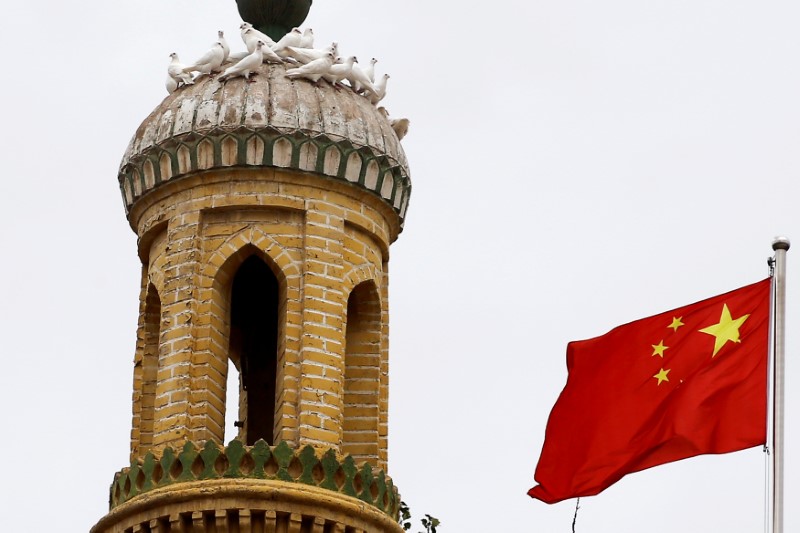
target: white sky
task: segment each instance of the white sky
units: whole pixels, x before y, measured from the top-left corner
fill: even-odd
[[[459,1],[317,0],[308,21],[322,45],[337,39],[343,54],[378,58],[377,71],[391,73],[387,109],[412,121],[405,143],[414,185],[405,231],[392,248],[390,471],[414,514],[440,517],[442,533],[570,531],[574,500],[550,506],[528,498],[550,408],[565,382],[565,343],[601,334],[617,325],[763,279],[773,236],[784,233],[800,244],[800,105],[800,4],[786,0],[546,0],[473,3]],[[135,236],[126,223],[116,179],[118,163],[135,128],[162,99],[168,54],[176,50],[186,62],[200,56],[223,28],[236,50],[239,19],[234,0],[142,0],[131,2],[68,1],[6,2],[2,8],[4,57],[0,138],[0,243],[2,371],[0,375],[0,454],[4,482],[0,486],[5,531],[37,533],[53,522],[63,532],[86,532],[106,511],[108,484],[127,460],[139,273]],[[759,449],[729,455],[702,457],[631,475],[597,497],[582,500],[576,531],[599,533],[762,531],[764,459]],[[797,307],[800,296],[799,257],[789,251],[786,502],[800,500],[797,417],[800,412]],[[800,531],[797,507],[788,505],[786,531]]]

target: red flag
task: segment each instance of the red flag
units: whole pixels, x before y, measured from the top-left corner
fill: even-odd
[[[536,485],[527,494],[548,503],[554,503],[565,499],[598,494],[627,474],[662,464],[702,454],[727,453],[763,444],[766,438],[768,341],[770,305],[770,279],[693,304],[617,327],[601,337],[568,343],[567,352],[568,380],[549,417],[543,449],[535,473]]]

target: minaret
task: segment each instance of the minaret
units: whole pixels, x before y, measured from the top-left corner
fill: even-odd
[[[111,488],[109,512],[91,532],[397,532],[398,494],[387,474],[388,394],[388,248],[401,231],[411,189],[408,167],[402,147],[384,115],[364,97],[346,89],[285,78],[285,66],[264,64],[250,83],[239,77],[223,82],[207,75],[169,95],[138,128],[123,158],[118,177],[128,219],[137,236],[142,267],[139,321],[135,353],[130,466],[116,474]],[[226,384],[229,367],[239,371],[239,405],[226,405]],[[226,409],[238,410],[238,434],[225,434],[224,421]]]

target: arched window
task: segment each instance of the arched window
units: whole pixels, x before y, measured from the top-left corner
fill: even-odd
[[[275,407],[278,335],[279,283],[268,265],[256,255],[251,255],[240,266],[233,279],[231,292],[229,356],[240,373],[239,418],[242,424],[241,434],[245,443],[250,446],[260,439],[274,445]],[[236,408],[227,405],[226,409]]]
[[[377,466],[378,456],[378,437],[381,337],[381,314],[380,301],[374,281],[366,281],[355,287],[348,298],[346,331],[343,420],[343,453],[352,455],[357,462],[368,462]]]
[[[152,448],[153,442],[156,389],[159,355],[161,315],[161,302],[158,294],[153,284],[148,284],[143,317],[143,350],[139,372],[135,372],[135,378],[141,379],[140,389],[141,393],[138,410],[139,420],[139,454],[143,455]]]

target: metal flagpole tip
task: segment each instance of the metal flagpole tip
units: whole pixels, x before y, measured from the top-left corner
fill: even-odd
[[[781,250],[787,251],[790,247],[790,241],[787,237],[783,236],[776,236],[772,243],[772,247],[774,251]]]

